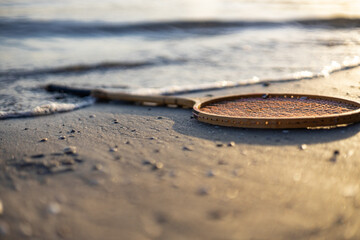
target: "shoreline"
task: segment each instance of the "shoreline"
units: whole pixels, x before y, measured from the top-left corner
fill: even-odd
[[[277,78],[258,79],[256,76],[251,79],[245,79],[238,81],[220,81],[195,85],[173,86],[158,88],[140,88],[136,90],[128,91],[123,91],[126,93],[138,95],[152,95],[175,96],[191,94],[200,94],[212,91],[222,91],[233,88],[237,89],[247,87],[262,85],[266,87],[272,84],[278,84],[294,82],[298,82],[306,80],[314,80],[328,77],[332,74],[344,71],[348,71],[360,67],[359,57],[355,57],[351,60],[344,61],[342,65],[337,63],[333,63],[324,67],[323,70],[317,73],[305,71],[301,72],[293,73],[292,76]],[[82,101],[75,103],[60,103],[52,102],[48,104],[41,105],[29,110],[12,112],[0,111],[0,121],[3,120],[15,118],[20,118],[44,116],[54,114],[68,112],[90,106],[95,103],[96,99],[89,97],[90,98],[84,97],[90,95],[90,89],[80,89],[75,88],[77,93],[75,94],[83,97]],[[54,84],[56,90],[50,90],[51,92],[55,92],[59,91],[58,86],[68,88],[66,85],[62,86],[61,84]],[[47,88],[46,85],[41,88]]]
[[[0,120],[0,199],[3,206],[0,216],[0,231],[5,239],[249,239],[316,239],[360,239],[360,186],[359,182],[360,160],[360,124],[355,124],[342,128],[314,130],[265,130],[219,127],[198,122],[191,118],[191,109],[141,106],[117,103],[97,103],[92,106],[74,111],[40,117]],[[360,67],[342,72],[335,73],[326,78],[276,83],[268,85],[255,85],[181,95],[191,97],[218,96],[244,93],[267,92],[286,92],[316,94],[347,98],[359,101],[360,77]]]

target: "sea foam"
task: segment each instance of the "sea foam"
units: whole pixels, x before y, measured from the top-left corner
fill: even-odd
[[[71,111],[89,106],[95,103],[96,99],[91,97],[85,97],[82,102],[76,103],[57,103],[53,102],[38,106],[29,111],[8,112],[0,111],[0,119],[27,117],[29,117],[47,115],[60,112],[66,112]]]
[[[160,88],[143,88],[132,90],[122,91],[130,94],[145,95],[170,95],[181,94],[205,91],[229,88],[258,84],[265,84],[277,82],[282,82],[299,81],[305,79],[312,79],[322,77],[327,77],[332,73],[360,66],[360,56],[356,56],[352,58],[346,58],[341,64],[337,62],[333,61],[330,65],[326,66],[320,71],[316,73],[308,71],[300,71],[283,78],[265,79],[261,79],[255,76],[249,79],[244,79],[237,81],[219,81],[211,83],[198,84],[194,85],[185,85],[181,86],[177,85]],[[9,118],[28,117],[47,115],[60,112],[66,112],[89,106],[95,103],[97,99],[90,97],[86,97],[77,103],[57,103],[53,102],[36,107],[29,111],[8,112],[0,111],[0,120]]]

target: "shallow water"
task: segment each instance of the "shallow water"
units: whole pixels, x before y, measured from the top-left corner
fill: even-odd
[[[326,75],[335,70],[360,65],[360,2],[351,0],[335,1],[326,0],[316,1],[275,0],[271,1],[211,0],[202,1],[184,0],[172,0],[151,2],[110,0],[96,1],[66,0],[58,1],[40,0],[36,1],[13,0],[0,2],[0,119],[12,116],[37,114],[68,110],[90,104],[92,100],[86,100],[61,94],[48,93],[40,87],[48,83],[55,83],[90,88],[113,88],[125,91],[149,92],[163,94],[225,85],[229,86],[269,79],[278,80]]]

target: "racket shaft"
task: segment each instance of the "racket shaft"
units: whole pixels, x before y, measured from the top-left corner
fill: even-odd
[[[148,103],[150,103],[158,105],[173,105],[192,108],[195,103],[195,101],[191,99],[189,99],[178,97],[172,96],[150,95],[138,95],[116,92],[111,92],[103,90],[93,90],[91,93],[92,96],[98,99],[105,100],[113,100],[133,102]]]

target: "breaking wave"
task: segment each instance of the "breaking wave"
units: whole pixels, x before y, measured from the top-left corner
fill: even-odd
[[[209,34],[206,30],[210,30],[212,34],[222,34],[225,29],[240,30],[244,28],[272,28],[285,27],[324,28],[332,28],[336,29],[349,28],[360,28],[360,18],[334,17],[336,18],[314,19],[306,19],[282,21],[234,21],[212,20],[193,20],[173,21],[151,22],[129,23],[93,22],[69,21],[40,21],[28,19],[10,19],[4,18],[0,19],[0,36],[13,37],[56,36],[71,36],[86,37],[90,35],[120,35],[145,33],[153,32],[166,33],[179,32],[177,31],[185,32],[189,31],[198,34]]]
[[[96,99],[95,99],[91,97],[87,97],[82,99],[83,100],[77,103],[56,103],[54,102],[42,105],[34,108],[34,109],[27,111],[8,112],[0,111],[0,120],[5,119],[11,118],[30,117],[48,115],[56,113],[73,111],[77,109],[86,107],[91,105],[95,103]]]

